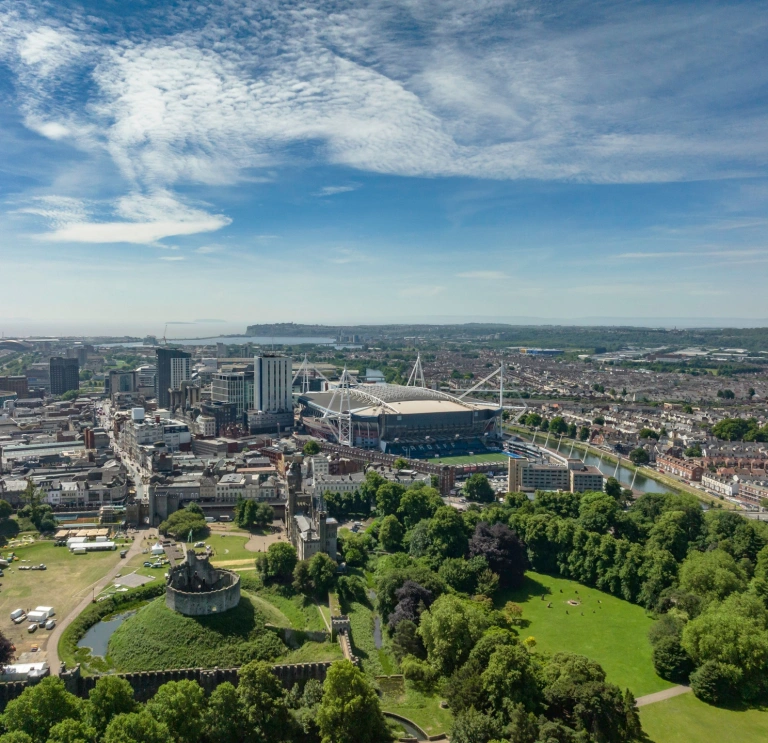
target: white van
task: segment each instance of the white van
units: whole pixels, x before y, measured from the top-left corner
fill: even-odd
[[[208,523],[213,523],[217,521],[218,520],[214,517],[208,516],[210,517],[205,517],[205,521]]]
[[[10,613],[10,619],[13,621],[25,615],[25,611],[23,609],[19,608]]]

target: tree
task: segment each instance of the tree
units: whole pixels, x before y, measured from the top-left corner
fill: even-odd
[[[690,404],[684,404],[682,407],[682,412],[690,415],[694,413],[693,408]]]
[[[450,733],[450,739],[452,743],[488,743],[502,736],[502,726],[496,719],[479,711],[473,707],[470,707],[455,718]]]
[[[286,702],[284,689],[267,662],[253,661],[242,667],[239,672],[239,682],[237,690],[243,716],[248,725],[250,736],[257,743],[268,743],[285,740],[290,720],[290,716]]]
[[[0,498],[0,521],[4,521],[10,517],[13,513],[13,508],[9,502]]]
[[[712,429],[712,434],[719,439],[729,441],[743,440],[745,436],[751,428],[749,421],[738,418],[725,418],[714,425]]]
[[[204,721],[205,738],[213,743],[233,743],[243,738],[243,729],[242,720],[243,714],[237,690],[230,682],[224,682],[214,689],[209,698]]]
[[[570,438],[576,438],[577,434],[577,426],[573,423],[569,423],[567,428],[567,432],[566,435]]]
[[[158,527],[160,532],[170,536],[179,541],[186,541],[191,533],[192,540],[202,538],[208,534],[209,530],[202,512],[199,513],[191,507],[197,504],[190,504],[189,506],[173,513],[164,521]]]
[[[311,577],[309,573],[308,565],[308,561],[298,561],[293,572],[293,587],[297,592],[308,596],[313,590],[313,585]]]
[[[116,715],[108,725],[103,738],[103,743],[173,743],[173,739],[170,734],[167,727],[162,723],[157,721],[145,708],[138,712]]]
[[[50,731],[47,743],[90,743],[96,739],[97,734],[95,729],[78,720],[68,719],[54,725]]]
[[[638,447],[631,452],[629,456],[632,463],[636,465],[641,465],[646,464],[650,461],[650,457],[645,449],[641,447]]]
[[[461,557],[465,554],[467,547],[467,538],[464,530],[464,526],[461,516],[456,509],[448,506],[442,506],[435,513],[428,523],[426,534],[428,545],[427,549],[429,556],[436,560],[440,560],[450,557]]]
[[[749,593],[734,593],[721,602],[713,602],[697,617],[686,624],[683,630],[682,645],[697,666],[712,662],[737,668],[740,674],[738,686],[740,694],[744,700],[753,699],[763,693],[765,682],[765,674],[768,669],[768,612],[762,600],[756,595]]]
[[[735,399],[735,394],[732,390],[728,389],[724,389],[722,390],[718,390],[717,395],[718,398],[726,399],[730,400]]]
[[[420,659],[426,659],[426,650],[419,634],[417,625],[414,621],[408,620],[403,620],[397,623],[392,638],[392,650],[399,663],[405,656],[410,655]]]
[[[13,643],[0,631],[0,665],[8,664],[13,658],[15,652]]]
[[[267,568],[267,572],[270,577],[282,582],[288,581],[292,575],[297,563],[297,553],[295,548],[290,544],[281,542],[277,542],[270,545],[266,553]]]
[[[560,416],[556,416],[549,422],[549,431],[554,434],[559,435],[567,433],[567,425],[564,419]]]
[[[332,664],[325,679],[323,696],[317,712],[317,722],[321,735],[322,743],[386,743],[392,739],[375,693],[360,670],[346,659]]]
[[[325,596],[335,582],[337,567],[336,562],[325,553],[321,552],[314,555],[308,562],[308,572],[312,582],[315,592],[319,596]]]
[[[617,479],[613,477],[609,477],[606,481],[604,488],[604,492],[612,497],[618,502],[622,497],[622,487],[620,483]]]
[[[137,707],[134,697],[133,689],[127,681],[111,674],[100,677],[89,694],[89,704],[86,709],[86,719],[89,725],[94,728],[99,736],[103,735],[111,719],[119,714],[134,712]]]
[[[689,447],[685,449],[684,453],[686,457],[693,458],[702,457],[702,450],[700,445],[696,443],[696,445]]]
[[[43,679],[39,683],[24,690],[21,695],[7,704],[3,718],[3,725],[8,732],[20,731],[28,734],[35,743],[44,743],[47,739],[51,728],[56,724],[67,719],[80,719],[83,702],[72,694],[67,692],[63,682],[57,677],[50,676]]]
[[[302,448],[303,454],[308,457],[314,456],[320,453],[321,450],[319,444],[315,440],[311,440],[306,442]]]
[[[498,523],[491,525],[485,522],[479,522],[476,527],[472,538],[469,543],[469,554],[473,557],[483,557],[487,562],[489,569],[498,575],[502,586],[506,587],[517,588],[522,585],[526,570],[530,567],[525,546],[515,531],[509,528],[506,524]]]
[[[419,632],[426,649],[430,663],[444,675],[448,675],[466,661],[472,649],[489,624],[481,609],[476,605],[450,594],[445,594],[436,600],[429,610],[422,613]]]
[[[655,670],[660,677],[675,683],[687,683],[690,674],[694,667],[690,657],[683,647],[679,637],[668,637],[660,638],[653,648],[652,658]]]
[[[203,731],[206,702],[205,694],[201,686],[197,682],[190,680],[169,681],[160,687],[157,692],[146,704],[146,708],[153,717],[166,725],[172,738],[179,743],[198,740]]]
[[[690,685],[696,697],[710,704],[722,704],[731,702],[738,697],[738,688],[742,674],[739,668],[731,664],[712,661],[708,661],[691,674]]]
[[[393,469],[400,470],[408,468],[409,464],[407,459],[399,457],[393,462]]]
[[[579,430],[578,437],[580,441],[588,441],[590,434],[590,430],[588,426],[584,425]]]
[[[376,504],[377,510],[380,515],[384,516],[396,513],[400,505],[400,499],[406,491],[405,487],[397,483],[390,482],[386,482],[380,486],[376,492]]]
[[[396,514],[407,530],[411,529],[424,519],[430,519],[438,509],[444,505],[439,493],[434,487],[412,488],[405,492],[400,500],[400,505]]]
[[[619,511],[617,502],[610,494],[603,492],[587,492],[582,495],[579,506],[579,523],[588,531],[603,533],[616,524]]]
[[[731,555],[719,549],[706,552],[693,551],[682,564],[679,575],[679,583],[682,590],[699,595],[707,601],[721,601],[732,593],[743,591],[746,587],[746,577],[744,572]]]
[[[431,606],[434,600],[434,593],[413,580],[407,579],[395,592],[396,604],[388,615],[388,625],[390,629],[394,629],[403,621],[411,621],[418,625],[422,613]]]
[[[388,551],[396,551],[402,549],[402,541],[405,531],[395,515],[391,514],[382,519],[379,529],[379,541],[382,547]]]
[[[481,573],[488,569],[488,563],[484,556],[478,556],[468,560],[461,558],[447,558],[440,566],[438,573],[445,583],[458,592],[472,595],[478,592],[478,580]]]
[[[499,647],[491,656],[481,678],[484,691],[493,709],[498,712],[502,712],[508,703],[520,703],[531,712],[537,705],[538,691],[536,676],[529,652],[519,643]]]
[[[488,480],[487,476],[481,473],[473,473],[466,481],[463,488],[463,493],[468,500],[489,503],[495,501],[495,493]]]
[[[11,731],[13,732],[8,732],[0,736],[0,743],[33,743],[33,739],[26,733],[19,731]]]
[[[542,417],[537,413],[533,412],[529,413],[520,420],[525,425],[535,428],[539,427],[542,422]]]
[[[659,440],[660,436],[659,433],[652,429],[645,427],[640,430],[638,435],[640,439],[650,439]]]
[[[61,395],[61,400],[66,401],[72,401],[76,399],[79,395],[79,390],[68,390]]]
[[[605,424],[605,420],[603,416],[601,415],[597,415],[593,420],[593,424],[601,426]]]

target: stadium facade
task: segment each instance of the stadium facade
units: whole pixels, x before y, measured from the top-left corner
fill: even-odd
[[[499,434],[502,409],[497,404],[459,398],[444,392],[427,388],[378,383],[353,385],[348,388],[348,394],[340,395],[332,390],[321,392],[305,392],[298,397],[301,418],[306,430],[314,435],[336,442],[338,438],[337,429],[333,424],[334,417],[347,416],[351,426],[350,444],[363,448],[374,448],[393,453],[409,452],[411,456],[436,456],[449,450],[463,450],[474,445],[481,447]]]

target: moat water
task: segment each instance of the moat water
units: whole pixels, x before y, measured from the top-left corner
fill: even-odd
[[[78,643],[78,647],[89,648],[93,656],[106,657],[109,640],[114,632],[125,620],[134,615],[137,611],[129,611],[113,616],[112,619],[99,621],[88,630]]]

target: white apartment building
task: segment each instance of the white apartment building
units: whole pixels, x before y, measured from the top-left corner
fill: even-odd
[[[179,389],[182,381],[189,380],[191,376],[190,371],[190,360],[189,356],[184,358],[170,358],[170,389]]]
[[[132,420],[127,421],[122,432],[124,448],[128,449],[134,459],[140,459],[140,448],[144,446],[151,446],[158,442],[162,441],[169,451],[177,451],[184,445],[191,443],[191,434],[189,428],[186,424],[171,419],[161,420],[157,422],[148,419],[142,421]]]
[[[292,358],[279,354],[265,353],[254,358],[254,410],[269,413],[280,413],[291,412],[293,408],[292,387]]]
[[[701,477],[701,482],[704,488],[713,493],[728,497],[733,497],[737,495],[739,491],[739,481],[731,476],[724,476],[704,471]]]

